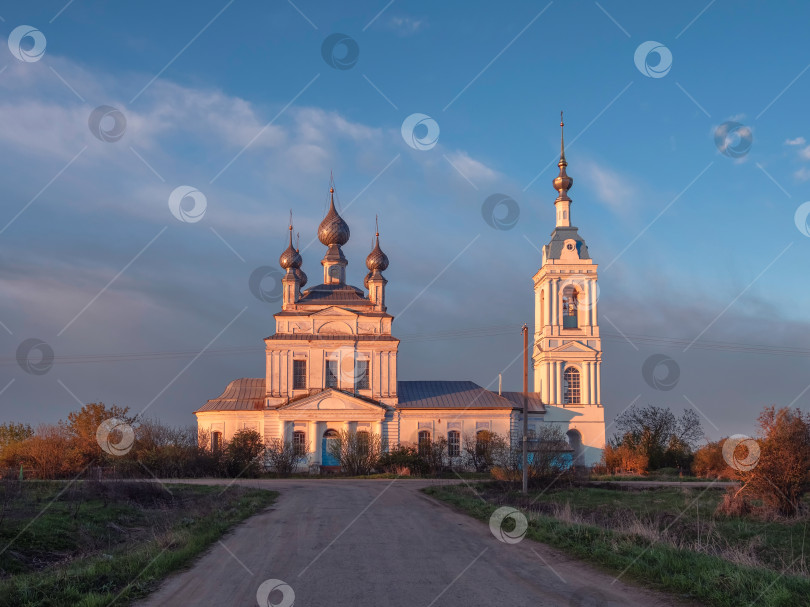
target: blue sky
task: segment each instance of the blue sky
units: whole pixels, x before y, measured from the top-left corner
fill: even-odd
[[[0,9],[2,37],[24,24],[40,31],[48,43],[38,61],[20,61],[5,43],[0,48],[0,178],[4,191],[0,216],[0,312],[2,348],[0,418],[35,423],[55,421],[84,401],[115,402],[175,424],[193,423],[192,411],[236,377],[263,375],[262,344],[278,306],[257,300],[247,284],[257,266],[275,266],[285,243],[288,212],[292,209],[311,286],[319,281],[322,246],[310,243],[325,209],[330,170],[334,171],[342,214],[353,231],[346,250],[350,283],[360,284],[377,214],[383,247],[390,258],[388,299],[400,344],[400,379],[469,379],[494,388],[500,371],[508,389],[520,387],[520,324],[532,321],[531,281],[554,221],[552,178],[559,144],[558,111],[565,109],[573,219],[601,268],[599,312],[604,333],[603,398],[609,420],[632,402],[699,408],[710,437],[752,431],[756,414],[768,404],[808,407],[808,357],[705,349],[704,343],[725,342],[803,348],[810,337],[807,263],[810,241],[794,224],[796,209],[810,198],[809,47],[803,41],[810,8],[802,4],[561,2],[466,3],[460,2],[196,2],[183,9],[176,3],[75,1],[8,4]],[[15,360],[18,345],[30,337],[44,340],[57,355],[53,367],[43,375],[26,374]],[[198,188],[208,202],[200,222],[184,223],[172,216],[167,201],[176,186]],[[495,230],[482,218],[482,202],[496,192],[514,198],[521,214],[513,229]],[[675,359],[681,373],[673,390],[656,390],[642,378],[642,363],[657,352]],[[414,112],[429,115],[441,131],[432,149],[414,150],[402,138],[401,125]],[[671,52],[672,66],[663,77],[648,77],[634,64],[634,52],[645,41],[657,41]],[[102,104],[116,109],[127,119],[122,138],[108,143],[92,135],[87,119]],[[336,32],[354,40],[360,53],[350,69],[335,69],[323,59],[322,42]],[[740,143],[732,138],[724,152],[715,142],[716,128],[729,121],[741,124],[751,136],[750,151],[732,158]],[[83,355],[150,353],[98,362]],[[679,339],[679,346],[637,336]]]

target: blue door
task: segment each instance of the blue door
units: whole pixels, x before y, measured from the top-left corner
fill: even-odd
[[[322,441],[322,466],[339,466],[340,464],[339,460],[330,453],[329,445],[333,443],[337,439],[338,435],[337,431],[330,429],[324,433]]]

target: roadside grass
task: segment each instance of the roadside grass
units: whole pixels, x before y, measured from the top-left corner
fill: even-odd
[[[807,563],[810,544],[808,521],[762,521],[751,518],[735,519],[714,516],[714,509],[722,496],[722,490],[683,487],[626,490],[580,487],[537,492],[527,497],[495,483],[481,483],[473,487],[458,485],[428,487],[422,491],[486,522],[497,507],[509,504],[523,512],[529,523],[527,537],[548,544],[618,575],[705,605],[721,607],[739,607],[743,605],[790,607],[810,604],[810,582]]]
[[[683,475],[675,468],[662,468],[662,469],[651,471],[646,474],[595,474],[591,473],[589,477],[591,481],[654,481],[677,482],[710,482],[715,479],[698,477],[687,474]]]
[[[67,606],[96,607],[128,604],[156,589],[162,579],[185,566],[235,525],[272,504],[279,493],[234,486],[223,492],[222,487],[198,485],[163,485],[151,482],[110,481],[104,482],[81,481],[71,484],[52,481],[26,481],[4,484],[0,490],[0,607]]]

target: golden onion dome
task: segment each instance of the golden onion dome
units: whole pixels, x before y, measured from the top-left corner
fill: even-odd
[[[318,237],[321,243],[327,246],[336,245],[340,246],[345,244],[350,239],[350,232],[349,227],[336,211],[334,200],[334,189],[333,186],[330,190],[331,197],[330,202],[330,207],[326,216],[318,227]]]
[[[374,247],[368,256],[367,255],[366,264],[367,268],[372,272],[376,270],[381,272],[387,269],[389,265],[389,260],[385,253],[381,249],[379,243],[379,231],[376,234],[376,242]]]
[[[290,224],[289,231],[289,244],[286,250],[281,255],[279,259],[279,263],[282,268],[287,269],[292,268],[296,269],[301,267],[302,262],[302,258],[298,250],[293,247],[292,240],[292,232],[293,228]]]

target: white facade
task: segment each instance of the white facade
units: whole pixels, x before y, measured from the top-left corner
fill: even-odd
[[[335,209],[333,188],[329,212],[319,227],[318,237],[327,248],[323,261],[323,283],[306,290],[301,255],[290,243],[279,261],[285,271],[281,309],[275,316],[275,333],[265,340],[266,377],[234,380],[220,397],[209,401],[195,412],[200,429],[210,431],[218,443],[244,428],[256,429],[267,440],[278,438],[300,441],[307,446],[302,469],[335,464],[324,451],[330,434],[339,430],[364,431],[381,435],[384,447],[418,443],[423,438],[466,437],[485,429],[517,440],[522,432],[522,393],[493,393],[471,382],[401,382],[396,371],[399,341],[392,334],[393,317],[386,312],[384,271],[389,263],[378,242],[365,261],[369,271],[364,282],[366,291],[345,283],[347,261],[340,247],[349,239],[349,228]],[[589,465],[599,460],[605,439],[604,415],[601,397],[601,346],[597,316],[597,266],[589,257],[586,245],[570,222],[570,200],[566,194],[573,181],[565,174],[565,156],[561,151],[560,175],[553,181],[560,194],[557,199],[557,224],[550,243],[543,247],[542,266],[534,277],[535,321],[533,357],[535,392],[529,395],[529,428],[537,430],[541,424],[561,424],[568,435],[577,463]]]

